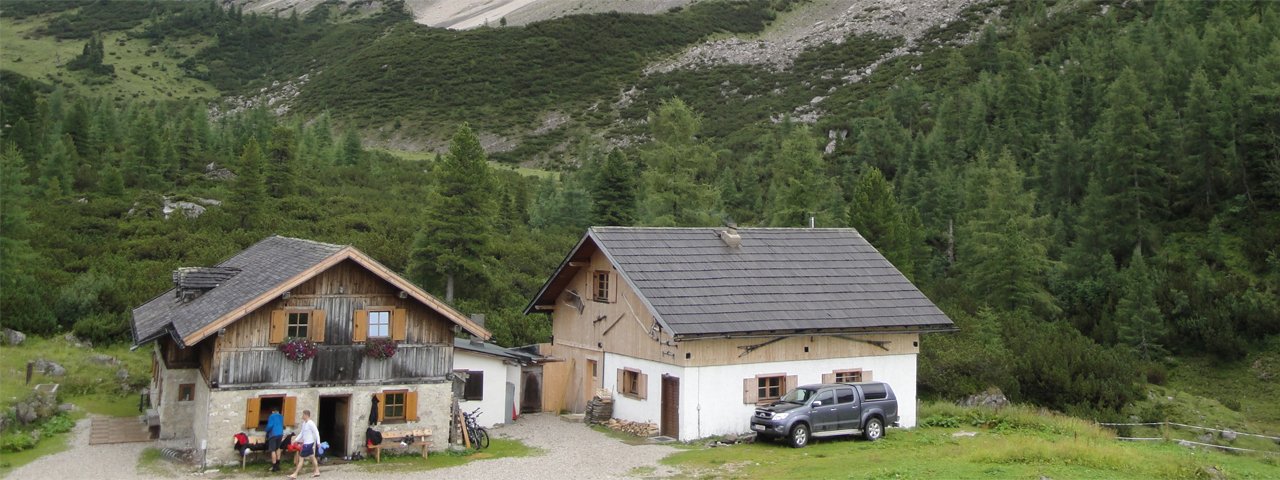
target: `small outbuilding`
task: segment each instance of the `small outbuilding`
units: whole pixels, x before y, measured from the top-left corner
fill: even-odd
[[[480,412],[477,420],[483,427],[513,422],[524,409],[523,400],[530,395],[541,396],[536,379],[530,382],[525,381],[529,373],[540,372],[544,357],[527,349],[515,348],[506,348],[474,338],[468,339],[459,338],[455,340],[454,372],[465,384],[458,395],[460,408],[467,413],[479,408]],[[534,392],[526,393],[525,388],[532,388]]]

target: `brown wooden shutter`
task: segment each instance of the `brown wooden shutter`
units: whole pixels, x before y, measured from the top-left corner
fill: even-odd
[[[376,418],[375,423],[381,423],[383,419],[384,414],[386,407],[386,399],[384,393],[378,393],[374,395],[378,401],[378,407],[376,411]]]
[[[269,343],[276,344],[283,342],[287,329],[286,321],[287,317],[285,310],[272,310],[270,314],[271,318],[269,338]]]
[[[363,342],[367,340],[368,322],[368,310],[354,310],[353,319],[352,342]]]
[[[619,394],[627,393],[625,385],[625,375],[623,369],[619,368],[617,371],[617,376],[616,393]]]
[[[296,409],[297,397],[292,396],[288,396],[283,399],[282,415],[284,419],[283,425],[287,427],[292,427],[296,425]]]
[[[244,426],[245,429],[255,429],[258,427],[260,418],[260,398],[256,397],[251,397],[246,400],[246,406]]]
[[[613,272],[606,273],[609,277],[609,296],[608,301],[611,303],[617,303],[618,299],[619,286],[617,284],[620,277]]]
[[[758,403],[759,385],[758,380],[754,377],[752,377],[743,379],[743,404],[754,404]]]
[[[637,396],[641,399],[647,399],[647,374],[637,373]]]
[[[404,411],[406,422],[413,422],[418,421],[417,406],[418,393],[415,391],[407,391],[404,396],[405,402]]]
[[[794,375],[788,375],[785,379],[785,388],[783,392],[784,396],[792,390],[798,387],[798,376]]]
[[[406,309],[400,308],[392,309],[391,316],[391,336],[393,341],[404,341],[406,337],[407,325],[407,313]]]
[[[826,373],[822,374],[822,383],[829,384],[835,383],[836,374],[833,372],[831,373]]]
[[[310,339],[315,342],[319,343],[323,343],[325,339],[326,315],[324,310],[313,310],[310,312],[309,327]]]
[[[873,380],[872,373],[872,371],[868,370],[862,370],[861,373],[862,374],[861,381],[866,382],[874,381]]]

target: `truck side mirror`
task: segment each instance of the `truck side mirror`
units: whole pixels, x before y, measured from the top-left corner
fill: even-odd
[[[823,405],[822,401],[815,401],[810,405],[813,407],[819,407]]]

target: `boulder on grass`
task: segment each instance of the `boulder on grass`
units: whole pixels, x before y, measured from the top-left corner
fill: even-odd
[[[21,345],[25,340],[26,335],[21,332],[7,328],[3,328],[2,333],[0,336],[0,344],[7,345]]]

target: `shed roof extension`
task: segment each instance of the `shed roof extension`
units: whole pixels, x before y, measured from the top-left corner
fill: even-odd
[[[177,286],[134,309],[131,323],[134,345],[140,345],[162,336],[167,332],[182,346],[193,345],[213,333],[342,261],[352,260],[473,334],[486,339],[490,333],[450,307],[353,247],[279,236],[271,236],[251,246],[212,268],[194,269],[181,269],[173,275]],[[183,290],[199,290],[198,295],[183,296]]]
[[[656,321],[678,338],[686,338],[831,332],[941,331],[954,330],[954,323],[854,229],[741,228],[738,247],[722,239],[723,228],[592,227],[526,309],[526,314],[540,311],[539,306],[553,306],[579,267],[596,251],[602,251],[654,315]]]

